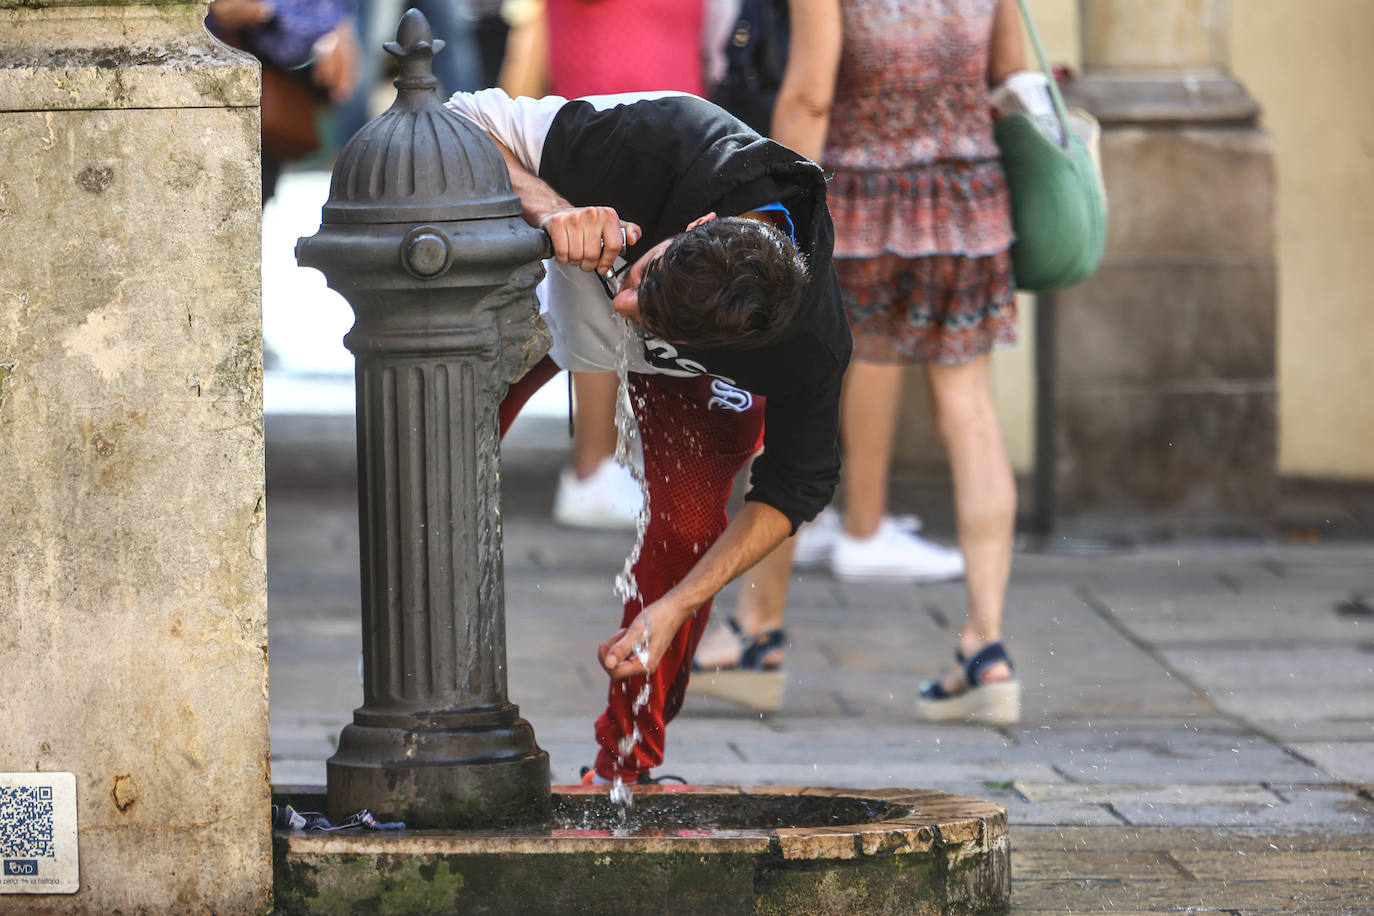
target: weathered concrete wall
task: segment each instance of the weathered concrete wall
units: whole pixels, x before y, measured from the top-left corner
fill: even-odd
[[[1084,65],[1089,70],[1123,70],[1136,71],[1191,69],[1219,67],[1225,64],[1231,0],[1153,0],[1149,3],[1080,0]]]
[[[1056,496],[1063,530],[1096,533],[1263,533],[1275,514],[1277,497],[1277,387],[1275,377],[1275,281],[1272,153],[1269,138],[1256,128],[1116,127],[1104,131],[1102,157],[1112,209],[1108,253],[1096,277],[1058,295],[1055,392]]]
[[[0,365],[0,710],[0,771],[72,771],[77,783],[81,891],[71,896],[0,895],[0,913],[262,912],[270,901],[264,528],[259,283],[260,231],[256,65],[209,39],[201,25],[205,3],[40,4],[0,0]]]
[[[1277,507],[1277,443],[1275,195],[1272,140],[1254,125],[1259,106],[1225,71],[1227,0],[1175,0],[1149,7],[1123,0],[1095,0],[1082,4],[1086,74],[1071,90],[1103,124],[1101,155],[1111,212],[1107,251],[1095,277],[1057,294],[1053,391],[1056,531],[1095,534],[1264,534],[1271,530]]]
[[[1374,180],[1374,55],[1368,54],[1366,37],[1374,33],[1374,5],[1364,0],[1244,0],[1233,5],[1231,60],[1234,69],[1263,107],[1262,125],[1273,136],[1277,177],[1277,244],[1280,263],[1278,299],[1279,463],[1284,475],[1374,481],[1374,397],[1374,360],[1369,359],[1374,333],[1374,309],[1370,308],[1369,253],[1374,244]]]

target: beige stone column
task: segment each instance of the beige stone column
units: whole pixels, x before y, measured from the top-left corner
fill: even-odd
[[[80,883],[73,895],[0,895],[0,913],[258,913],[271,905],[259,277],[260,225],[256,64],[210,39],[202,25],[206,3],[0,0],[0,365],[0,768],[3,772],[75,774]]]
[[[1253,122],[1260,110],[1242,86],[1227,74],[1230,0],[1152,0],[1144,3],[1127,0],[1079,0],[1081,14],[1083,73],[1074,88],[1076,97],[1103,120],[1200,120]]]
[[[1270,530],[1276,507],[1275,261],[1273,160],[1270,138],[1257,127],[1258,105],[1225,70],[1229,8],[1225,0],[1080,0],[1084,72],[1067,90],[1071,102],[1087,107],[1102,122],[1102,163],[1110,204],[1109,246],[1099,274],[1081,285],[1055,294],[1050,340],[1048,416],[1053,448],[1054,512],[1057,532],[1090,534],[1255,533]]]

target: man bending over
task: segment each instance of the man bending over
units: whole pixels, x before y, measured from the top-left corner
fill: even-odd
[[[628,385],[644,453],[649,519],[634,575],[638,589],[625,603],[621,628],[599,647],[599,660],[612,679],[607,708],[595,727],[600,750],[592,777],[634,783],[663,761],[664,727],[681,708],[693,657],[715,594],[828,504],[839,477],[838,412],[840,385],[852,345],[831,263],[833,235],[820,168],[697,97],[674,93],[513,100],[499,90],[455,94],[446,105],[487,131],[501,145],[526,221],[549,232],[555,260],[542,310],[553,337],[552,355],[513,386],[502,406],[502,432],[528,397],[560,368],[591,371],[619,369],[629,320]],[[742,510],[727,520],[726,505],[733,478],[762,444]],[[647,665],[633,652],[648,628]],[[641,739],[623,756],[621,741],[637,730]],[[646,677],[651,685],[647,706],[635,707]]]

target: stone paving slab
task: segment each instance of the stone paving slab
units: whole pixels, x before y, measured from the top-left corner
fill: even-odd
[[[1356,641],[1344,640],[1340,645],[1318,647],[1297,643],[1282,645],[1260,645],[1243,648],[1202,645],[1179,648],[1166,644],[1161,646],[1160,654],[1172,669],[1180,672],[1209,690],[1228,691],[1244,690],[1258,683],[1295,689],[1324,689],[1336,694],[1347,692],[1371,697],[1370,710],[1374,713],[1374,657]],[[1340,685],[1324,683],[1339,675]]]
[[[1256,880],[1252,881],[1101,880],[1077,879],[1013,880],[1011,913],[1035,912],[1080,913],[1103,911],[1152,913],[1165,912],[1280,913],[1313,916],[1367,912],[1374,904],[1374,893],[1355,882],[1283,881]]]
[[[1156,726],[1132,730],[1086,731],[1024,729],[1012,732],[1021,741],[1022,759],[1052,761],[1062,776],[1078,781],[1140,784],[1215,783],[1232,782],[1247,784],[1270,781],[1297,782],[1332,782],[1332,774],[1304,763],[1282,748],[1259,737],[1234,731],[1227,733]]]
[[[1243,851],[1249,854],[1267,851],[1314,852],[1341,850],[1359,853],[1374,847],[1374,838],[1351,833],[1331,833],[1295,829],[1225,828],[1211,826],[1174,828],[1141,826],[1125,830],[1113,827],[1081,826],[1027,825],[1016,833],[1014,840],[1017,849],[1048,849],[1070,854],[1088,851],[1135,850],[1211,850],[1229,852]]]
[[[324,786],[326,781],[326,769],[325,758],[298,759],[294,758],[278,758],[274,753],[271,765],[271,777],[273,785],[295,785]]]
[[[1178,565],[1178,557],[1161,547],[1159,554],[1152,550],[1148,556],[1130,551],[1118,551],[1092,556],[1068,556],[1036,552],[1034,564],[1013,564],[1011,588],[1018,590],[1055,587],[1061,588],[1088,587],[1105,582],[1147,590],[1167,588],[1170,592],[1209,593],[1222,594],[1230,590],[1211,565],[1197,563],[1190,560],[1186,566]]]
[[[1361,541],[1330,541],[1317,546],[1291,545],[1279,545],[1270,551],[1266,564],[1277,577],[1284,580],[1300,581],[1305,577],[1327,582],[1328,575],[1335,574],[1361,581],[1368,585],[1374,584],[1371,565],[1374,561],[1374,546]]]
[[[984,785],[977,796],[990,800],[994,800],[1007,810],[1009,822],[1018,829],[1026,825],[1085,826],[1122,826],[1126,822],[1107,805],[1099,804],[1079,804],[1068,802],[1053,802],[1031,803],[990,790]]]
[[[1337,719],[1301,720],[1258,717],[1246,720],[1248,724],[1260,733],[1271,736],[1275,741],[1287,745],[1308,742],[1360,742],[1374,740],[1374,720],[1366,719],[1351,720]]]
[[[1295,723],[1307,721],[1368,721],[1368,716],[1374,716],[1374,697],[1309,683],[1297,687],[1276,688],[1258,685],[1227,690],[1218,690],[1211,698],[1219,710],[1251,723],[1279,718]]]
[[[882,787],[941,787],[941,791],[967,790],[970,786],[977,787],[976,795],[986,795],[988,783],[1000,784],[1011,782],[1018,778],[1040,781],[1052,779],[1055,775],[1052,769],[1042,764],[1029,763],[1013,766],[970,763],[903,763],[887,761],[870,764],[755,764],[718,759],[698,764],[665,764],[661,771],[668,773],[679,773],[692,782],[705,784],[784,785],[800,782],[854,788],[867,786]]]
[[[1042,783],[1019,781],[1012,787],[1029,802],[1070,802],[1104,804],[1193,805],[1241,805],[1264,806],[1282,801],[1276,794],[1265,786],[1227,783],[1219,784],[1182,784],[1174,785],[1113,783],[1109,784],[1068,783],[1061,781]]]
[[[350,720],[354,709],[362,704],[362,688],[356,679],[357,650],[353,649],[352,656],[318,674],[312,670],[314,666],[303,665],[294,672],[275,675],[271,678],[270,714],[273,718],[273,734],[277,733],[276,720],[290,721],[300,718]],[[293,701],[287,698],[288,692],[295,690],[300,699]]]
[[[823,729],[781,722],[765,733],[750,734],[734,740],[743,759],[757,763],[787,763],[802,759],[823,763],[846,763],[857,759],[890,759],[896,756],[929,760],[949,757],[999,762],[1015,754],[1015,745],[1006,736],[993,729],[965,729],[954,726],[929,726],[918,729],[890,725],[876,726],[866,731],[862,748],[836,741]],[[698,740],[702,733],[720,735],[718,726],[705,720],[684,720],[674,724],[674,739],[690,744]]]
[[[282,721],[273,721],[272,750],[274,758],[291,759],[323,759],[334,752],[342,726],[346,720],[288,720],[281,716]]]
[[[874,706],[855,709],[833,690],[819,689],[817,680],[799,680],[799,673],[789,673],[789,682],[783,698],[784,708],[781,712],[763,713],[720,700],[691,693],[687,697],[680,717],[681,721],[701,718],[726,723],[747,722],[761,719],[786,720],[845,717],[871,719],[879,715],[882,710]],[[903,710],[902,715],[910,717]]]
[[[1016,740],[1031,741],[1036,733],[1059,731],[1076,734],[1093,732],[1109,735],[1129,734],[1141,731],[1250,735],[1254,732],[1246,724],[1213,711],[1208,713],[1174,717],[1162,717],[1146,713],[1126,716],[1096,717],[1064,716],[1051,721],[1034,723],[1023,722],[1000,729]]]
[[[525,572],[522,576],[508,578],[505,590],[508,618],[513,621],[533,621],[546,622],[579,621],[608,627],[618,621],[621,603],[614,593],[610,576],[548,574]]]
[[[1113,809],[1130,824],[1143,826],[1193,827],[1198,826],[1308,829],[1319,828],[1326,831],[1374,834],[1374,804],[1357,796],[1348,789],[1311,789],[1303,792],[1280,796],[1280,800],[1266,805],[1176,805],[1141,803],[1113,804]]]
[[[1357,742],[1295,743],[1288,746],[1296,753],[1331,771],[1338,778],[1354,783],[1374,783],[1374,740]]]
[[[793,589],[813,595],[812,601],[822,601],[828,606],[854,613],[870,609],[877,610],[900,608],[910,611],[919,611],[931,604],[952,609],[960,609],[965,599],[963,586],[959,583],[944,583],[915,586],[880,583],[851,584],[835,580],[823,573],[810,572],[794,583]],[[808,587],[814,584],[817,588],[813,591]]]
[[[1253,596],[1227,593],[1207,595],[1170,590],[1164,595],[1131,590],[1106,583],[1086,589],[1087,596],[1108,610],[1140,639],[1165,645],[1211,641],[1261,642],[1273,646],[1308,643],[1360,644],[1374,639],[1374,625],[1356,618],[1340,616],[1333,611],[1334,604],[1346,594],[1344,589],[1334,588],[1320,594],[1306,591],[1288,595],[1269,593]],[[1262,615],[1263,627],[1255,625]]]
[[[1185,870],[1168,851],[1097,851],[1077,852],[1070,858],[1058,851],[1014,849],[1012,860],[1012,880],[1030,876],[1042,880],[1068,879],[1089,880],[1177,879],[1195,877]]]
[[[1231,850],[1185,850],[1174,850],[1170,856],[1186,873],[1200,880],[1253,880],[1253,875],[1260,874],[1269,880],[1312,880],[1333,881],[1360,880],[1374,888],[1374,857],[1364,850],[1262,850],[1250,852]]]

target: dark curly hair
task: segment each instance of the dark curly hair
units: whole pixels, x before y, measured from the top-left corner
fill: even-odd
[[[649,334],[694,348],[746,350],[764,346],[782,336],[800,309],[810,276],[807,263],[790,239],[772,225],[751,218],[719,218],[677,236],[660,257],[645,268],[637,291],[642,325]]]

